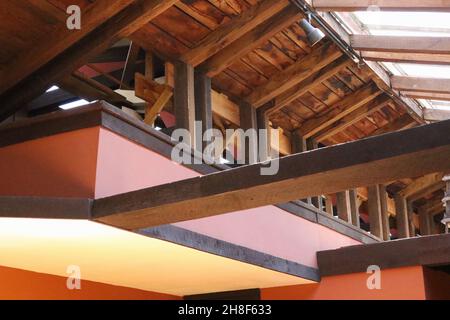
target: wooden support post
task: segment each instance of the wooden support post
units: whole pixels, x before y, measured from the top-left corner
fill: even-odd
[[[319,148],[318,145],[317,141],[314,140],[314,139],[308,138],[310,139],[306,139],[306,144],[307,150],[314,150]],[[319,209],[319,210],[323,210],[321,198],[322,197],[318,196],[316,197],[311,197],[311,201],[312,205]]]
[[[146,51],[145,56],[145,78],[149,80],[153,80],[154,78],[154,57],[152,52],[150,51]]]
[[[353,190],[349,190],[349,195],[351,214],[351,223],[355,226],[359,228],[360,227],[360,223],[359,216],[360,218],[359,211],[359,205],[357,191],[356,189],[351,189]]]
[[[293,154],[304,152],[308,150],[306,138],[304,138],[298,131],[294,131],[291,138],[291,142],[292,146],[291,146]],[[305,199],[300,200],[310,205],[312,205],[312,199],[313,198],[309,197]]]
[[[207,141],[203,141],[202,137],[206,131],[212,129],[212,114],[211,91],[211,79],[203,73],[196,70],[195,73],[195,120],[201,122],[201,132],[196,132],[197,139],[198,141],[196,142],[197,148],[202,150],[208,143]],[[203,145],[203,148],[198,148]]]
[[[193,67],[182,62],[176,62],[175,65],[174,109],[174,113],[176,120],[176,127],[186,129],[191,133],[191,146],[195,148],[195,109],[194,86],[194,71]]]
[[[257,162],[258,156],[257,128],[257,120],[256,109],[245,101],[240,101],[240,127],[245,131],[251,129],[255,130],[256,136],[253,140],[249,138],[244,137],[241,141],[245,141],[241,146],[245,151],[245,164],[252,164]]]
[[[422,207],[423,208],[419,208],[419,223],[420,235],[423,236],[429,235],[431,234],[430,217],[428,214],[428,212]]]
[[[349,191],[344,191],[336,194],[337,200],[337,210],[338,216],[340,219],[351,223],[351,207],[350,202]]]
[[[397,228],[398,238],[408,238],[409,236],[408,218],[407,211],[407,206],[406,199],[400,195],[396,195],[394,198],[396,210],[396,214]]]
[[[388,196],[385,185],[379,185],[380,203],[381,209],[382,231],[383,240],[387,241],[390,240],[390,233],[389,216],[387,200]]]
[[[416,236],[416,232],[413,218],[414,212],[413,206],[411,201],[407,201],[407,211],[409,234],[410,237],[414,237]]]
[[[268,130],[266,135],[259,134],[257,139],[263,139],[259,143],[258,148],[263,148],[262,150],[258,150],[259,152],[259,160],[260,162],[268,160],[270,158],[271,150],[271,135],[268,115],[267,112],[268,108],[271,108],[272,103],[268,103],[267,105],[260,108],[256,110],[257,122],[257,126],[258,130]]]
[[[332,200],[331,195],[327,195],[325,199],[325,210],[329,215],[334,216],[333,208],[333,204]]]
[[[383,234],[382,226],[381,211],[381,207],[380,194],[378,185],[368,187],[368,209],[370,225],[370,232],[377,237],[382,238]]]

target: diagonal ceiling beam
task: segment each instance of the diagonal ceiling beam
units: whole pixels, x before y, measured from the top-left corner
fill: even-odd
[[[383,95],[377,97],[373,100],[362,106],[340,119],[329,127],[326,128],[319,133],[314,136],[314,140],[320,142],[344,130],[350,126],[360,121],[369,115],[381,109],[389,104],[392,100],[388,96],[383,94]]]
[[[341,51],[332,43],[325,43],[322,45],[314,48],[307,56],[293,64],[287,68],[274,75],[268,82],[254,89],[250,95],[246,97],[246,101],[256,108],[261,106],[277,96],[290,89],[294,86],[334,61],[343,55]]]
[[[0,76],[0,93],[12,87],[19,82],[71,46],[97,27],[110,17],[116,14],[134,1],[132,0],[121,0],[112,2],[108,0],[100,0],[93,3],[88,11],[82,13],[82,26],[81,30],[69,30],[66,26],[66,21],[60,21],[55,27],[55,31],[40,42],[38,47],[33,50],[26,50],[13,61],[9,64],[9,67],[4,69]],[[46,3],[48,1],[39,1]]]
[[[208,77],[213,77],[232,65],[233,62],[247,54],[274,36],[279,32],[301,19],[302,15],[294,5],[290,4],[282,10],[253,29],[242,35],[241,37],[224,48],[198,66]]]
[[[24,107],[26,103],[37,97],[53,84],[65,76],[87,63],[89,59],[99,54],[105,50],[120,39],[126,37],[140,28],[172,6],[177,0],[139,0],[134,2],[109,19],[61,52],[27,76],[20,82],[3,93],[0,97],[2,104],[0,111],[0,121],[5,119],[19,109]]]
[[[430,0],[426,1],[420,0],[307,0],[317,11],[334,11],[341,12],[362,11],[374,8],[384,11],[450,11],[450,1],[446,0]]]
[[[221,50],[231,43],[239,38],[284,8],[289,4],[289,0],[272,1],[274,0],[264,0],[256,5],[245,11],[241,15],[237,16],[226,23],[221,25],[198,43],[195,48],[182,55],[181,60],[191,65],[196,66]]]
[[[450,110],[449,110],[428,109],[424,111],[424,119],[428,121],[441,121],[450,119]]]
[[[302,124],[298,131],[301,136],[305,138],[308,138],[318,133],[344,117],[365,104],[369,102],[381,94],[382,92],[375,83],[371,82],[347,96],[342,100],[331,106],[329,111],[315,118],[308,120]]]
[[[346,56],[342,56],[342,57],[333,62],[322,69],[294,86],[288,90],[282,93],[278,96],[274,98],[274,102],[272,107],[266,111],[269,113],[273,113],[281,109],[293,101],[301,97],[311,89],[315,87],[319,83],[323,82],[331,77],[340,71],[355,63]]]
[[[93,220],[130,230],[190,220],[304,198],[320,194],[328,194],[350,189],[365,185],[381,184],[386,182],[450,169],[450,134],[450,120],[403,131],[293,155],[274,160],[268,163],[272,165],[277,161],[280,170],[274,175],[261,175],[261,168],[268,164],[255,164],[208,175],[170,183],[96,200],[93,207]]]
[[[388,133],[399,131],[405,129],[411,128],[417,125],[417,123],[411,117],[409,114],[404,114],[398,118],[393,121],[390,122],[386,125],[376,130],[369,135],[371,136],[375,136],[383,134]]]

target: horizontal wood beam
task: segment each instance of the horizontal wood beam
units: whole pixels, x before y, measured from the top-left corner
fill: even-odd
[[[405,91],[401,93],[403,94],[403,96],[414,99],[422,99],[440,101],[450,101],[450,93],[446,94],[447,93],[439,93],[421,92],[409,91]],[[424,112],[426,111],[425,109]]]
[[[450,118],[450,110],[429,109],[427,109],[425,110],[424,111],[424,119],[428,121],[438,121],[449,120]]]
[[[0,95],[0,101],[2,101],[2,106],[0,109],[0,121],[4,120],[16,111],[23,107],[30,101],[37,97],[52,85],[79,68],[89,62],[90,59],[105,50],[118,40],[128,36],[171,7],[178,0],[141,0],[143,1],[134,2],[107,20],[103,19],[101,24],[83,37],[70,45],[63,51],[56,55],[46,63],[36,67],[34,72],[28,74],[23,80]]]
[[[391,80],[392,86],[394,89],[402,91],[426,92],[431,93],[443,93],[450,94],[450,79],[426,78],[421,77],[401,76],[393,76]]]
[[[405,53],[425,53],[448,54],[450,53],[450,37],[431,37],[409,36],[391,36],[369,35],[352,35],[350,38],[350,43],[354,49],[364,51],[388,52]]]
[[[315,118],[313,118],[303,123],[299,130],[299,131],[303,137],[308,138],[318,133],[334,123],[375,98],[382,93],[374,82],[370,82],[364,86],[335,104],[331,106],[329,111]]]
[[[260,24],[252,30],[243,35],[238,39],[219,51],[201,64],[198,67],[210,77],[213,77],[229,67],[233,62],[242,57],[256,48],[290,25],[301,19],[302,15],[296,6],[290,4],[282,10],[271,17],[264,22]]]
[[[274,175],[261,175],[261,168],[265,164],[255,164],[208,175],[175,182],[96,200],[93,207],[93,220],[129,230],[207,217],[247,209],[304,198],[320,194],[330,194],[364,185],[374,185],[396,180],[450,169],[450,134],[450,120],[436,123],[398,132],[284,157],[270,162],[279,161],[279,172]]]
[[[191,49],[180,58],[183,61],[193,66],[197,66],[201,63],[227,46],[231,43],[239,38],[284,8],[289,4],[289,0],[272,1],[274,0],[264,0],[256,5],[245,11],[240,15],[233,18],[228,22],[221,25],[216,29],[210,33],[197,44],[195,48]]]
[[[386,62],[401,63],[412,63],[425,64],[442,65],[446,65],[450,64],[450,54],[441,54],[419,53],[411,53],[403,52],[399,53],[391,52],[380,52],[364,51],[360,53],[364,59],[368,61]]]
[[[430,0],[426,1],[418,0],[310,0],[311,3],[314,8],[319,11],[330,11],[343,12],[362,11],[373,8],[376,8],[382,11],[450,11],[450,1],[446,0]]]
[[[430,186],[442,181],[443,175],[442,173],[434,173],[427,175],[417,179],[403,189],[397,193],[403,197],[408,198],[430,187]]]

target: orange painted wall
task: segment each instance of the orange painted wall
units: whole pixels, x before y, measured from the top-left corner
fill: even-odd
[[[319,284],[293,286],[289,287],[269,288],[261,290],[261,298],[264,300],[331,300],[337,299],[342,300],[423,300],[426,298],[425,291],[423,270],[421,266],[409,267],[381,270],[381,290],[369,290],[366,285],[366,281],[370,275],[366,273],[358,273],[326,277],[322,278]]]
[[[70,197],[85,197],[94,198],[95,180],[99,134],[100,127],[93,127],[54,135],[0,148],[0,196],[37,196]]]
[[[129,288],[100,283],[84,280],[81,281],[81,290],[68,290],[66,287],[66,278],[64,277],[5,267],[0,266],[0,299],[3,300],[69,300],[102,300],[106,299],[111,300],[119,299],[128,300],[176,300],[181,299],[181,297]]]

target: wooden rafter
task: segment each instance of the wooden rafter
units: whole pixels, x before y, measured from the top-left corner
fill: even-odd
[[[256,107],[259,107],[299,83],[337,59],[342,56],[342,53],[334,44],[326,43],[321,46],[314,48],[309,55],[280,72],[276,74],[266,83],[254,89],[250,95],[246,98],[247,102]]]
[[[427,78],[406,76],[393,76],[391,80],[392,86],[395,89],[401,91],[417,92],[438,93],[450,94],[450,79]]]
[[[195,67],[236,40],[287,6],[290,3],[286,0],[275,1],[271,0],[263,0],[256,5],[245,11],[240,15],[232,19],[228,22],[220,26],[208,35],[197,44],[195,48],[190,50],[181,57],[181,60]]]
[[[215,54],[198,66],[208,77],[213,77],[229,67],[233,62],[242,57],[273,37],[276,34],[300,19],[302,15],[294,5],[290,4],[282,10],[271,17],[264,22],[260,24],[252,30],[246,33],[226,47]]]
[[[371,133],[370,136],[375,136],[383,134],[397,131],[406,129],[411,128],[417,125],[417,121],[416,123],[409,114],[404,114],[398,118]]]
[[[450,170],[450,142],[450,120],[412,129],[289,156],[274,161],[279,161],[279,172],[274,175],[261,175],[260,169],[263,164],[250,165],[213,174],[189,179],[96,200],[93,209],[93,219],[104,223],[131,230],[152,226],[195,219],[308,197],[320,194],[328,194],[350,189],[364,184],[373,185],[407,177],[424,175],[433,172]]]
[[[424,119],[428,121],[441,121],[450,119],[450,111],[448,110],[428,109],[424,111]]]
[[[40,59],[33,72],[26,72],[27,76],[23,77],[22,81],[13,86],[1,95],[2,107],[0,110],[0,120],[5,119],[16,111],[24,107],[26,103],[37,97],[45,91],[50,86],[80,67],[88,63],[89,59],[105,50],[115,42],[131,34],[168,9],[177,1],[175,0],[142,0],[144,1],[134,2],[113,16],[108,15],[105,19],[102,19],[102,24],[88,33],[83,35],[78,41],[73,42],[66,46],[64,51],[60,51],[49,60],[48,53],[43,54],[47,59]],[[42,46],[43,50],[50,51],[48,47]],[[108,6],[111,6],[110,1],[106,1]],[[33,57],[37,54],[33,51]]]
[[[334,123],[375,98],[382,93],[377,86],[377,85],[371,82],[346,97],[331,107],[329,111],[317,117],[307,121],[299,128],[299,132],[303,137],[308,138],[318,133]]]
[[[450,54],[447,55],[443,54],[416,53],[410,53],[404,52],[400,53],[392,52],[382,52],[368,51],[364,51],[360,53],[364,59],[368,61],[388,62],[401,63],[414,63],[425,64],[442,65],[446,65],[450,64]]]
[[[411,197],[418,193],[422,192],[427,189],[431,186],[442,181],[443,175],[442,173],[434,173],[422,177],[415,180],[410,184],[406,187],[397,193],[400,195],[407,198]]]

